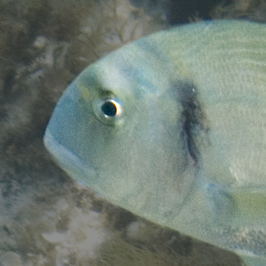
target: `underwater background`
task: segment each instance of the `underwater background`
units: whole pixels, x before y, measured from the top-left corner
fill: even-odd
[[[162,266],[166,265],[195,266],[241,266],[241,260],[234,254],[153,224],[110,204],[88,188],[74,181],[55,165],[43,144],[43,134],[54,107],[60,97],[70,82],[88,65],[125,44],[153,32],[177,25],[206,19],[243,18],[264,23],[266,19],[266,0],[236,0],[232,1],[204,0],[79,0],[0,0],[0,266],[44,266],[48,265],[65,266],[100,266],[145,265]]]

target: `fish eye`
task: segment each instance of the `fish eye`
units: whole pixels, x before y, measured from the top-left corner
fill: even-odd
[[[116,103],[112,100],[107,100],[102,104],[101,109],[105,116],[109,117],[113,117],[115,116],[117,112],[117,108]]]
[[[94,108],[94,112],[97,118],[102,122],[106,124],[112,125],[120,120],[122,112],[122,107],[120,102],[116,98],[112,97],[108,98],[101,98],[96,100],[93,105]]]

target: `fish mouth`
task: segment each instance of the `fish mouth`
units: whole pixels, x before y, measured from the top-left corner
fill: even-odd
[[[44,142],[45,146],[59,166],[69,175],[80,182],[86,185],[90,185],[88,183],[89,177],[95,176],[96,174],[93,168],[87,162],[85,163],[72,151],[60,143],[53,135],[49,129],[47,129],[45,133],[44,140]]]

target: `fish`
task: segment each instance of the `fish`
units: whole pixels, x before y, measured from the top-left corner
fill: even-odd
[[[87,67],[68,87],[57,104],[47,127],[44,138],[45,145],[55,160],[71,177],[89,187],[111,202],[155,223],[217,246],[234,251],[250,266],[266,266],[266,28],[264,24],[240,20],[212,20],[188,24],[157,32],[126,45]]]

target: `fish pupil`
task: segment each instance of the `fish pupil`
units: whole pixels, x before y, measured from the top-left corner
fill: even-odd
[[[115,116],[117,112],[117,108],[114,102],[110,101],[107,101],[103,103],[101,107],[101,109],[104,114],[105,115],[109,117],[111,117]]]

